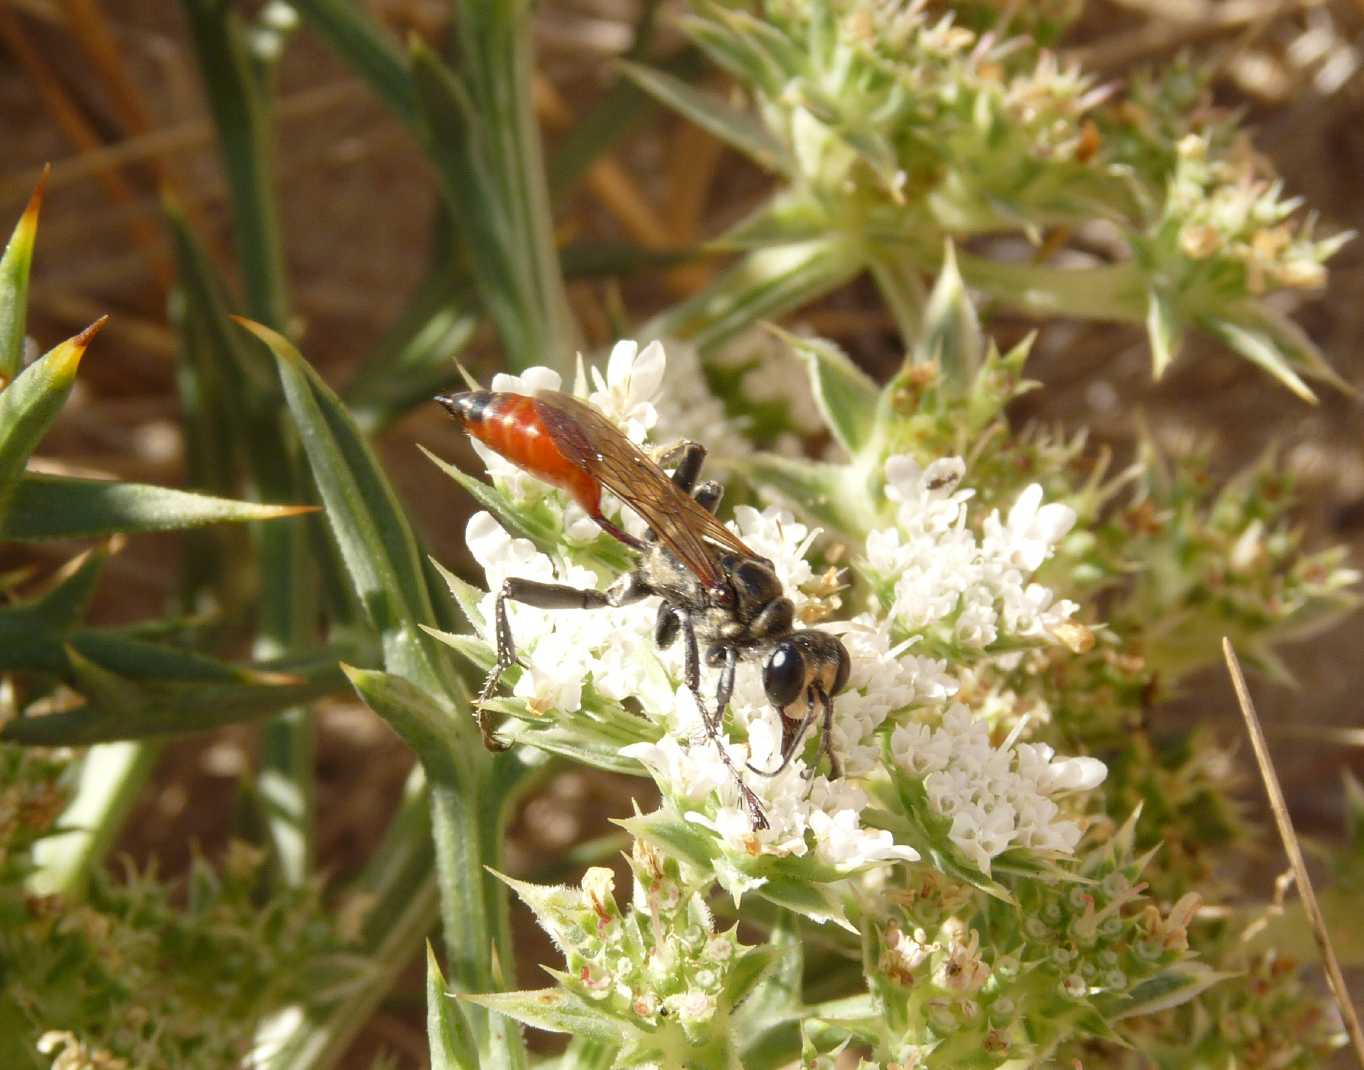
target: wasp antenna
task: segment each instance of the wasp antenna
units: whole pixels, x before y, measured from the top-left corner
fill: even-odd
[[[479,391],[483,389],[482,385],[478,382],[461,362],[455,361],[456,366],[465,384],[470,390]]]

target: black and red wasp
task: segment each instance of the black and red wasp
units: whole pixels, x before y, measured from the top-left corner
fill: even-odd
[[[591,404],[561,392],[541,389],[532,395],[474,390],[435,398],[472,435],[528,473],[569,493],[598,525],[638,554],[638,565],[603,591],[515,578],[505,579],[495,602],[496,662],[477,701],[486,743],[493,742],[482,711],[506,669],[518,663],[505,605],[510,600],[545,609],[589,609],[620,606],[653,596],[661,598],[654,634],[661,649],[683,638],[684,681],[698,704],[706,730],[736,779],[756,829],[769,827],[760,804],[726,754],[718,733],[733,692],[738,661],[764,659],[763,682],[767,698],[782,715],[783,737],[780,765],[773,771],[751,770],[772,777],[787,767],[812,724],[822,715],[820,750],[828,753],[832,776],[841,774],[832,746],[833,697],[847,684],[851,659],[839,638],[815,629],[795,630],[795,611],[769,561],[750,549],[714,515],[724,490],[717,481],[698,481],[706,451],[699,443],[681,442],[654,462]],[[601,509],[602,489],[610,490],[645,521],[649,530],[641,540],[605,518]],[[707,666],[720,669],[713,712],[700,693],[700,650],[704,647]]]

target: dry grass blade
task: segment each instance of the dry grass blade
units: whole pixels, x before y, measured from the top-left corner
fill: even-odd
[[[1229,639],[1223,638],[1224,655],[1276,822],[1294,873],[1302,901],[1322,957],[1330,984],[1360,1067],[1364,1069],[1364,1037],[1354,1005],[1350,998],[1339,963],[1324,922],[1270,754],[1264,732],[1253,704],[1240,664]]]
[[[586,176],[587,183],[601,203],[633,238],[649,248],[667,249],[673,245],[672,236],[638,186],[622,167],[611,158],[604,157],[592,165]],[[573,116],[571,108],[548,79],[537,75],[532,85],[537,113],[549,128],[557,131],[572,126]]]
[[[145,132],[152,127],[151,113],[128,70],[124,56],[97,0],[61,0],[73,34],[92,69],[99,77],[107,92],[107,98],[125,128],[138,133]]]
[[[60,161],[50,183],[53,190],[97,175],[105,169],[156,160],[177,153],[200,149],[211,144],[215,135],[212,122],[201,118],[137,135],[115,143],[85,151]],[[367,91],[363,83],[352,79],[343,79],[280,98],[275,107],[276,117],[281,120],[304,118],[327,112],[349,102],[363,99]],[[6,178],[0,185],[0,200],[16,197],[33,186],[41,172],[42,168],[32,168]]]
[[[4,3],[0,3],[0,39],[24,69],[30,82],[70,142],[83,152],[99,149],[104,143],[95,126],[44,55],[31,41],[17,18]],[[135,218],[129,224],[131,236],[140,249],[150,270],[163,290],[169,290],[173,279],[173,272],[162,247],[159,233],[146,221]],[[122,204],[137,204],[138,193],[122,172],[113,167],[101,168],[100,176],[113,199]]]
[[[1333,744],[1350,747],[1364,748],[1364,728],[1360,728],[1307,723],[1272,726],[1267,733],[1276,737],[1300,739],[1322,744]]]

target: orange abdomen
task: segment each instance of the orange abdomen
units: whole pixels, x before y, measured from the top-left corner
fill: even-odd
[[[590,516],[599,517],[601,486],[596,479],[564,455],[545,428],[535,398],[515,393],[489,393],[478,399],[482,402],[463,421],[468,432],[520,468],[543,481],[568,492]]]

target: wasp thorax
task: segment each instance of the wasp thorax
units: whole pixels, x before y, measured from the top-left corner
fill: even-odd
[[[740,620],[746,622],[754,619],[772,603],[783,597],[783,588],[769,562],[755,558],[740,558],[734,555],[725,555],[722,564],[729,586],[734,593],[736,614]],[[769,629],[766,634],[776,634]]]

